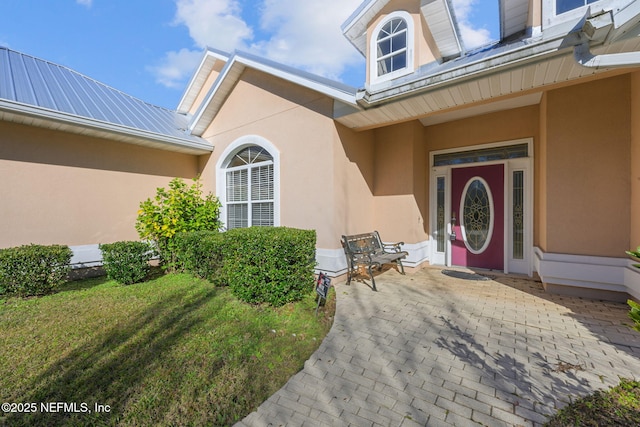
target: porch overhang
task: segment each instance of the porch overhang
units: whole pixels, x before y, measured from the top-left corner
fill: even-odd
[[[359,90],[357,100],[361,110],[335,119],[346,127],[358,130],[365,130],[417,119],[427,120],[438,115],[494,102],[540,93],[546,88],[605,72],[611,72],[610,68],[597,69],[584,67],[574,59],[574,47],[589,43],[594,54],[603,55],[640,51],[640,15],[622,11],[614,16],[615,27],[607,34],[607,44],[599,40],[593,41],[584,33],[583,26],[589,16],[559,26],[533,39],[526,39],[503,45],[497,45],[438,66],[425,69],[385,87],[372,87]]]

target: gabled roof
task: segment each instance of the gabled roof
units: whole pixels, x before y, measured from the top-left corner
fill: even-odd
[[[212,151],[212,145],[203,139],[187,134],[188,117],[167,109],[149,104],[65,67],[24,54],[4,47],[0,47],[0,119],[117,140],[124,142],[167,150],[195,154],[204,154]]]
[[[439,52],[435,53],[438,58],[442,60],[460,56],[463,52],[463,48],[454,12],[450,0],[420,0],[420,9],[423,17],[428,24]],[[346,38],[366,57],[367,27],[391,0],[365,0],[343,24],[341,28]]]
[[[202,135],[215,117],[245,69],[250,68],[266,73],[325,95],[343,105],[356,107],[355,97],[356,89],[350,86],[310,73],[247,53],[235,50],[232,54],[224,54],[219,51],[209,49],[194,77],[181,102],[181,108],[189,108],[188,99],[194,99],[197,93],[195,89],[202,86],[213,66],[209,57],[213,55],[218,59],[225,56],[228,58],[225,65],[193,117],[189,129],[194,135]]]

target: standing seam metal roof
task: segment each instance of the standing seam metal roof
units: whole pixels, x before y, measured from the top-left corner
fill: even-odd
[[[110,125],[120,126],[157,134],[163,138],[169,137],[199,144],[208,144],[205,140],[187,133],[190,118],[174,111],[149,104],[63,66],[33,57],[4,47],[0,47],[0,101],[8,101],[42,109],[94,120]]]

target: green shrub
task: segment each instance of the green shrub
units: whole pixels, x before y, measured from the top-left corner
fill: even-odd
[[[635,330],[640,332],[640,304],[639,304],[634,301],[629,299],[627,302],[631,309],[628,315],[634,322],[635,324],[634,328]]]
[[[151,240],[156,243],[163,265],[170,270],[174,269],[175,260],[173,256],[175,252],[174,236],[181,232],[208,230],[218,230],[222,227],[219,219],[220,203],[211,193],[203,197],[199,178],[193,179],[193,184],[189,187],[181,178],[174,178],[169,184],[169,191],[158,187],[156,196],[153,200],[149,198],[141,203],[135,227],[142,240]]]
[[[303,230],[281,227],[253,227],[251,228],[235,229],[225,232],[223,254],[223,273],[232,291],[239,299],[251,303],[267,303],[276,306],[301,299],[305,295],[313,291],[316,235],[314,230]]]
[[[0,293],[15,294],[19,296],[31,296],[47,294],[66,281],[69,271],[72,252],[68,246],[60,245],[35,245],[34,244],[0,250]]]
[[[132,241],[122,241],[118,242],[99,245],[103,259],[103,264],[107,277],[120,283],[127,285],[143,281],[148,275],[150,269],[149,260],[154,256],[153,247],[149,244],[144,242]]]
[[[216,231],[197,231],[191,232],[178,233],[175,237],[175,251],[176,269],[182,271],[189,273],[197,277],[206,279],[217,285],[225,285],[226,281],[224,280],[222,271],[223,257],[224,233],[220,233]]]

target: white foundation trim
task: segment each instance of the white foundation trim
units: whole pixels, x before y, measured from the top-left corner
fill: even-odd
[[[330,249],[316,248],[316,271],[320,271],[332,277],[337,277],[347,272],[347,263],[343,249]],[[413,244],[403,244],[402,249],[410,254],[402,261],[404,266],[411,268],[416,267],[429,260],[430,246],[430,241],[425,241]]]
[[[535,268],[543,283],[615,292],[625,292],[640,298],[640,271],[634,272],[630,261],[625,258],[601,257],[551,253],[547,253],[535,246],[534,250],[535,256],[534,262]]]
[[[627,288],[627,293],[633,297],[638,301],[640,301],[640,268],[634,267],[633,264],[638,264],[635,262],[629,261],[627,266],[624,271],[624,281]]]

